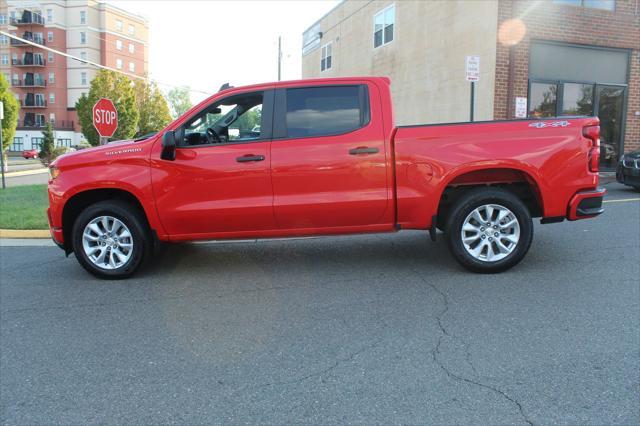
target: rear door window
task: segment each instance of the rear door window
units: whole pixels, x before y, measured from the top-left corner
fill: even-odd
[[[285,116],[286,138],[298,138],[336,135],[350,132],[365,126],[369,121],[369,103],[366,85],[355,85],[351,86],[329,86],[286,89],[286,111]]]

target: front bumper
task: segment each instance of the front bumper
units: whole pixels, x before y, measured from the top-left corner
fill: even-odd
[[[62,228],[58,227],[54,227],[51,215],[51,211],[50,207],[47,211],[47,215],[49,224],[49,228],[52,239],[56,245],[64,249],[64,237]]]
[[[625,185],[636,186],[640,186],[640,168],[636,168],[626,167],[620,164],[617,169],[616,176],[616,180],[620,183]]]
[[[597,189],[579,192],[573,196],[568,206],[567,219],[573,221],[575,220],[591,218],[600,215],[604,210],[602,206],[603,199],[606,192],[606,188],[597,188]]]

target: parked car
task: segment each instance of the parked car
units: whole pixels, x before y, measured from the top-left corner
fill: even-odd
[[[26,159],[34,159],[38,158],[39,151],[36,149],[32,149],[28,150],[23,150],[21,156]]]
[[[620,159],[617,166],[616,175],[617,181],[625,185],[631,186],[640,192],[640,151],[635,151],[624,154]]]
[[[532,242],[534,216],[544,223],[591,218],[600,214],[605,190],[598,187],[599,147],[599,118],[560,118],[394,127],[389,78],[364,77],[291,81],[224,89],[193,108],[156,135],[142,141],[125,141],[79,151],[59,158],[51,166],[48,216],[53,240],[68,254],[73,252],[83,268],[100,277],[120,278],[132,275],[145,260],[153,259],[153,249],[157,243],[197,240],[283,237],[388,232],[410,229],[426,230],[435,240],[437,229],[442,230],[452,255],[462,266],[477,272],[503,272],[523,259]],[[244,113],[260,109],[261,126],[258,134],[242,127]],[[238,135],[228,132],[230,128],[241,129]]]

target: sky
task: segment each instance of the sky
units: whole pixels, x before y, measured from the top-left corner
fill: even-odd
[[[214,94],[223,83],[229,82],[232,86],[236,86],[277,80],[277,66],[278,36],[282,36],[282,80],[301,78],[301,54],[302,32],[338,4],[340,0],[260,1],[239,0],[231,1],[182,1],[106,0],[111,4],[131,12],[145,16],[149,23],[149,66],[150,76],[165,91],[174,86],[188,85],[192,88],[191,97],[194,104],[207,96],[194,90]]]

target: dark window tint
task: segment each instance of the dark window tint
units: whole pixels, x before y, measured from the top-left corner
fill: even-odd
[[[531,83],[530,94],[529,116],[534,117],[553,117],[557,115],[556,109],[557,99],[557,84],[539,83]]]
[[[365,86],[336,86],[334,87],[325,87],[288,89],[286,93],[286,124],[288,137],[301,137],[318,136],[345,133],[361,127],[368,121],[368,100]]]
[[[563,83],[563,98],[562,115],[593,115],[594,86],[590,84]]]

